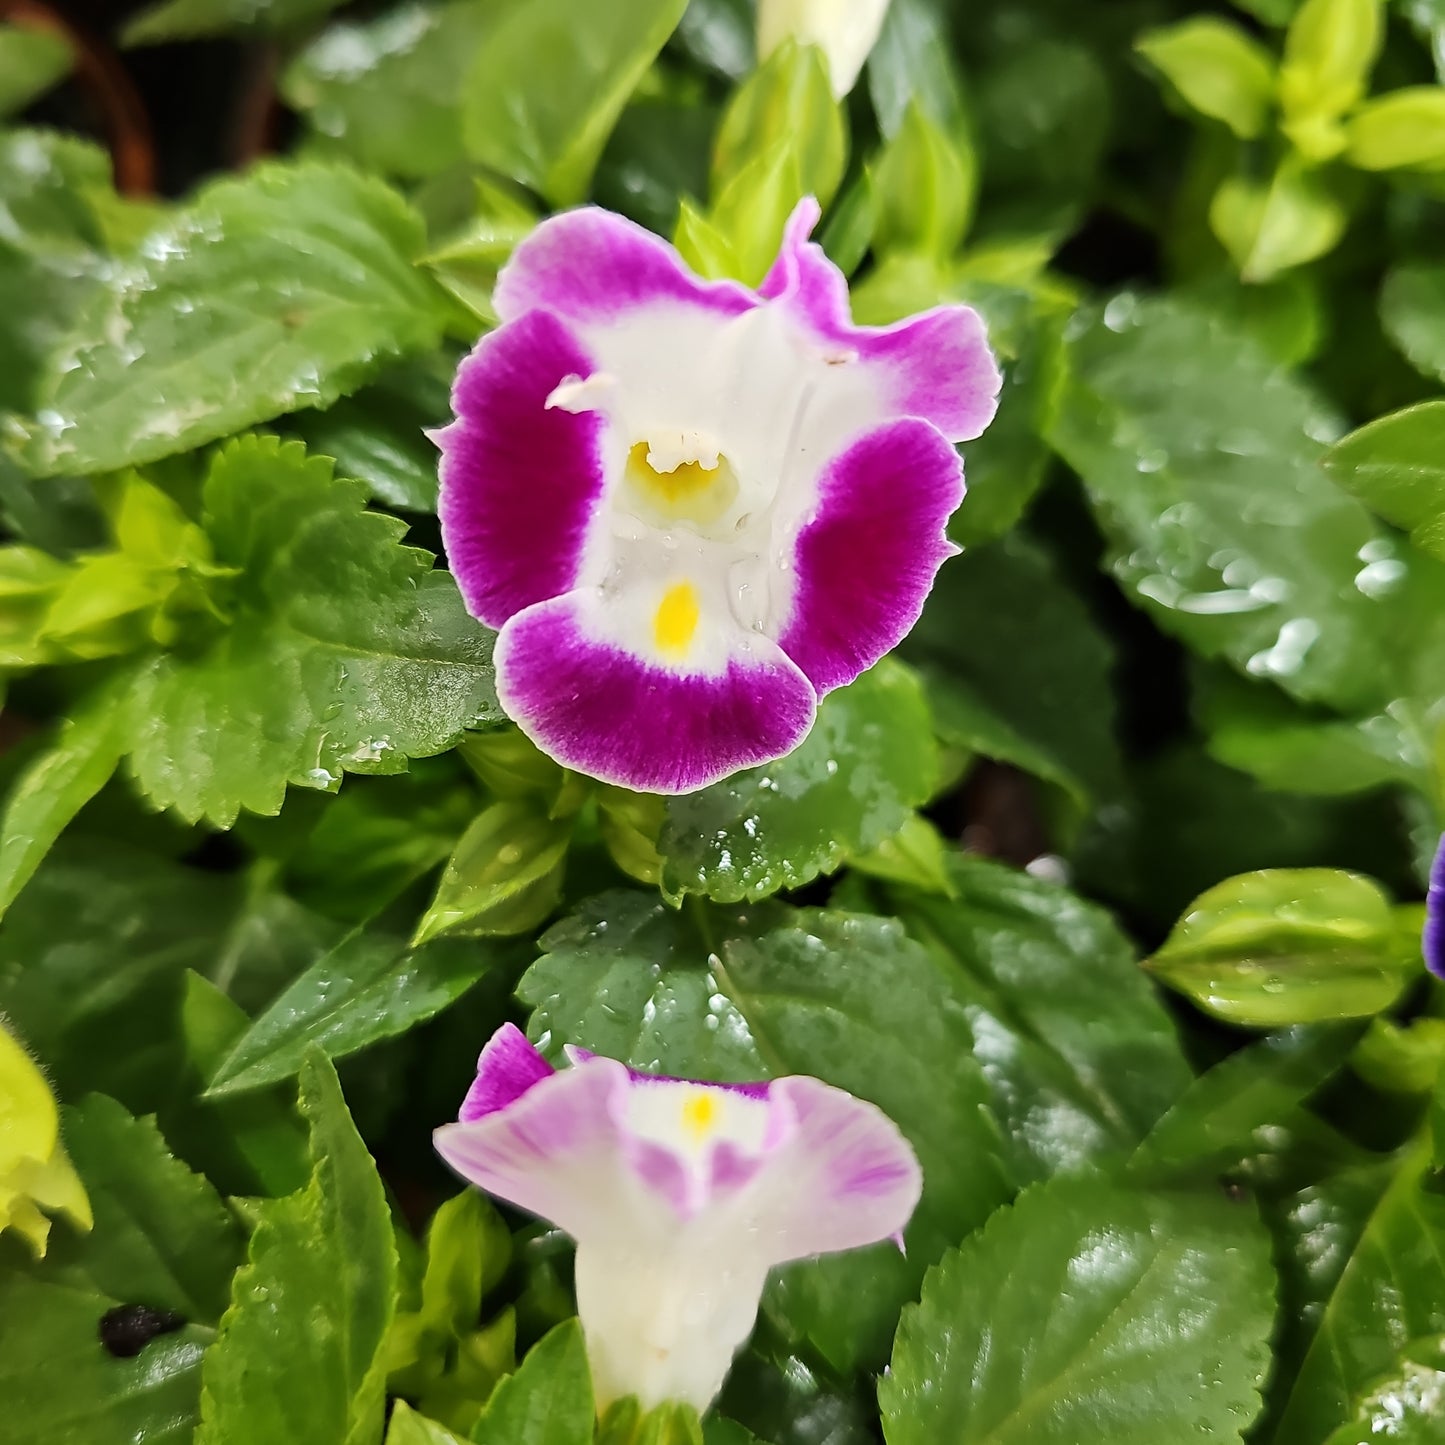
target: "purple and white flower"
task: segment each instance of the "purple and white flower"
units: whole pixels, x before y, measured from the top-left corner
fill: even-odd
[[[1422,940],[1423,954],[1427,968],[1440,980],[1445,981],[1445,835],[1442,835],[1431,869],[1426,900],[1426,914]]]
[[[569,1049],[570,1067],[556,1072],[513,1025],[504,1025],[484,1048],[458,1121],[436,1130],[435,1147],[456,1173],[481,1188],[560,1227],[576,1240],[576,1291],[599,1411],[615,1400],[634,1394],[647,1409],[674,1398],[704,1411],[719,1391],[733,1356],[753,1327],[766,1274],[777,1263],[899,1238],[921,1194],[921,1171],[911,1147],[893,1123],[874,1106],[811,1077],[791,1076],[756,1085],[721,1085],[638,1074],[617,1061]]]
[[[963,496],[962,466],[952,443],[978,436],[994,413],[999,376],[976,313],[946,305],[883,328],[852,324],[845,278],[807,237],[820,214],[811,198],[793,212],[779,256],[758,290],[693,276],[671,245],[625,219],[593,207],[548,218],[517,249],[494,290],[500,324],[460,365],[452,395],[456,420],[435,436],[442,451],[440,517],[448,559],[470,613],[500,632],[495,652],[499,696],[507,713],[546,754],[581,773],[643,791],[683,793],[790,752],[810,730],[819,696],[850,681],[896,645],[916,622],[939,565],[954,552],[943,526]]]

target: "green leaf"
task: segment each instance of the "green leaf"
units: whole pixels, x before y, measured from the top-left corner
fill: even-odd
[[[6,116],[24,109],[65,77],[74,66],[74,56],[68,40],[58,32],[7,23],[0,25],[0,116]]]
[[[402,4],[369,21],[338,23],[326,29],[295,58],[282,77],[281,90],[288,103],[307,117],[315,130],[362,166],[407,178],[426,178],[466,159],[462,136],[462,106],[467,75],[500,7],[489,0],[453,0],[445,5]]]
[[[402,1400],[397,1400],[393,1405],[386,1438],[385,1445],[462,1445],[461,1439],[444,1426],[416,1412]]]
[[[561,896],[561,873],[576,822],[571,815],[553,816],[544,800],[531,796],[495,802],[479,814],[457,844],[440,879],[434,899],[416,929],[413,944],[421,944],[450,931],[462,931],[471,936],[490,933],[513,934],[533,931],[554,909]]]
[[[246,1265],[236,1274],[231,1303],[203,1365],[202,1420],[195,1445],[252,1445],[259,1440],[303,1440],[365,1445],[379,1437],[383,1419],[385,1372],[381,1349],[395,1306],[396,1252],[384,1191],[372,1161],[354,1128],[331,1064],[317,1051],[308,1056],[300,1075],[300,1108],[310,1127],[313,1174],[305,1191],[260,1205]]]
[[[1353,1228],[1333,1226],[1328,1200],[1332,1185],[1303,1193],[1290,1212],[1302,1266],[1309,1272],[1314,1261],[1313,1306],[1299,1300],[1301,1321],[1313,1327],[1313,1336],[1286,1398],[1273,1439],[1275,1445],[1316,1445],[1353,1417],[1355,1400],[1378,1386],[1382,1378],[1398,1368],[1397,1348],[1406,1341],[1441,1332],[1441,1301],[1445,1299],[1445,1260],[1439,1243],[1445,1236],[1445,1197],[1428,1187],[1429,1150],[1422,1142],[1402,1155],[1386,1189]]]
[[[203,648],[156,656],[138,669],[128,711],[130,766],[139,785],[157,806],[171,807],[186,818],[230,826],[242,808],[269,815],[279,811],[288,784],[333,789],[344,771],[402,772],[408,758],[437,754],[454,744],[464,728],[495,715],[489,634],[467,616],[450,575],[432,570],[430,554],[398,545],[405,524],[364,510],[364,488],[331,478],[330,462],[270,438],[252,437],[231,444],[219,453],[205,482],[205,525],[220,565],[239,569],[230,598],[232,621]]]
[[[213,1332],[196,1324],[156,1337],[135,1358],[114,1359],[100,1342],[97,1326],[102,1315],[121,1302],[82,1286],[45,1281],[15,1268],[0,1269],[0,1395],[5,1401],[6,1431],[17,1444],[116,1445],[120,1440],[141,1445],[189,1445],[195,1425],[203,1352]]]
[[[0,828],[0,916],[6,911],[74,816],[104,787],[118,765],[122,750],[115,700],[109,689],[104,689],[63,722],[54,744],[32,760],[8,795]]]
[[[893,903],[905,925],[948,969],[952,989],[965,1004],[975,1039],[974,1051],[990,1082],[990,1107],[998,1119],[1012,1177],[1021,1181],[1072,1171],[1132,1148],[1184,1090],[1191,1078],[1171,1022],[1136,963],[1134,948],[1103,911],[1058,886],[984,860],[954,854],[946,869],[953,896],[946,900],[895,892]]]
[[[765,1301],[766,1312],[793,1337],[806,1335],[839,1367],[881,1361],[900,1305],[916,1290],[922,1271],[950,1242],[981,1222],[1009,1191],[997,1163],[1003,1147],[985,1110],[987,1095],[963,998],[950,973],[892,921],[829,910],[790,911],[768,904],[733,913],[694,908],[706,937],[695,937],[685,919],[644,894],[612,893],[597,898],[543,936],[544,955],[524,976],[517,993],[533,1010],[528,1031],[554,1054],[571,1042],[652,1072],[733,1082],[794,1072],[811,1074],[879,1105],[908,1136],[919,1155],[925,1178],[924,1196],[906,1232],[906,1258],[888,1244],[791,1267],[778,1278]]]
[[[161,0],[128,21],[122,33],[122,43],[131,46],[254,32],[281,34],[303,28],[343,2],[339,0]]]
[[[932,1445],[947,1440],[1027,1445],[1174,1445],[1201,1439],[1236,1441],[1259,1407],[1258,1392],[1267,1372],[1274,1304],[1268,1240],[1252,1210],[1218,1196],[1152,1195],[1102,1183],[1062,1181],[1032,1190],[928,1274],[921,1303],[905,1311],[888,1374],[878,1391],[889,1445]]]
[[[1352,1071],[1373,1088],[1387,1093],[1410,1094],[1427,1094],[1434,1088],[1445,1065],[1445,1019],[1418,1017],[1402,1028],[1386,1017],[1374,1018],[1349,1057]]]
[[[1381,321],[1389,338],[1413,366],[1424,375],[1437,379],[1445,379],[1445,267],[1427,264],[1408,264],[1395,267],[1387,274],[1380,301]]]
[[[1114,647],[1041,550],[1021,537],[1011,536],[993,544],[970,549],[942,569],[922,618],[902,649],[923,674],[938,731],[946,742],[1016,765],[1060,785],[1080,799],[1106,797],[1120,789],[1122,768],[1113,726],[1115,707],[1110,677],[1114,662]],[[974,618],[989,616],[989,627],[973,626]]]
[[[634,1396],[613,1403],[598,1424],[597,1445],[704,1445],[704,1436],[697,1412],[692,1406],[674,1400],[644,1412]],[[712,1437],[708,1437],[708,1445],[713,1445]]]
[[[1369,1016],[1389,1006],[1412,983],[1419,965],[1411,927],[1402,925],[1378,884],[1359,875],[1325,868],[1260,870],[1223,881],[1196,899],[1147,966],[1158,979],[1190,997],[1200,1008],[1231,1023],[1268,1028]]]
[[[1321,471],[1322,440],[1336,425],[1314,396],[1215,318],[1179,303],[1122,293],[1077,329],[1069,342],[1069,379],[1050,439],[1084,480],[1095,513],[1110,541],[1110,567],[1160,625],[1203,656],[1222,656],[1247,675],[1272,681],[1302,700],[1352,710],[1398,696],[1403,627],[1392,600],[1404,584],[1395,549],[1358,503],[1341,492]]]
[[[81,1245],[81,1266],[99,1291],[121,1300],[143,1302],[153,1308],[177,1312],[190,1321],[214,1324],[227,1306],[231,1277],[244,1254],[238,1227],[209,1183],[170,1155],[153,1119],[136,1119],[111,1098],[92,1093],[79,1107],[65,1111],[64,1132],[66,1146],[91,1199],[95,1225]]]
[[[1440,1438],[1441,1404],[1445,1399],[1445,1336],[1437,1334],[1405,1346],[1393,1371],[1385,1379],[1378,1381],[1355,1403],[1354,1418],[1329,1437],[1324,1445],[1367,1445],[1373,1441],[1389,1441],[1396,1445],[1433,1445]]]
[[[1192,109],[1207,117],[1224,122],[1237,136],[1247,139],[1262,134],[1274,103],[1275,67],[1272,54],[1234,22],[1211,16],[1199,16],[1146,32],[1134,47],[1164,76]]]
[[[1445,91],[1437,86],[1417,86],[1394,91],[1366,103],[1351,116],[1346,126],[1348,162],[1360,168],[1374,171],[1409,168],[1433,171],[1445,168]]]
[[[1387,521],[1410,532],[1412,543],[1445,559],[1445,402],[1433,399],[1383,416],[1348,434],[1327,453],[1323,462],[1332,476]]]
[[[471,1439],[481,1445],[592,1445],[594,1434],[594,1407],[591,1382],[580,1324],[574,1318],[557,1326],[528,1352],[516,1372],[499,1384],[473,1431]]]
[[[559,207],[583,199],[602,148],[626,102],[677,25],[687,0],[636,0],[624,6],[575,4],[570,0],[528,0],[510,5],[477,55],[464,86],[464,135],[473,158],[533,188]]]
[[[120,467],[174,454],[293,410],[326,406],[370,378],[391,357],[434,347],[441,331],[439,292],[410,264],[424,244],[421,220],[384,183],[341,168],[274,163],[206,187],[177,218],[148,235],[134,264],[120,270],[104,304],[91,307],[41,379],[38,421],[28,458],[38,472],[80,473]]]
[[[872,174],[876,218],[874,237],[877,250],[916,250],[942,258],[950,257],[962,240],[971,219],[977,183],[977,159],[971,147],[956,140],[929,118],[920,104],[912,102],[906,111],[903,124],[884,149]]]
[[[949,134],[958,134],[966,124],[967,116],[961,78],[952,57],[952,45],[943,9],[927,0],[891,0],[877,41],[866,62],[869,94],[883,137],[891,139],[903,125],[909,105],[917,103],[924,113]]]
[[[1218,188],[1209,207],[1209,225],[1236,264],[1243,282],[1254,284],[1268,282],[1331,251],[1343,235],[1349,215],[1326,178],[1291,159],[1286,159],[1266,182],[1239,175],[1226,179]]]
[[[356,931],[298,976],[250,1025],[225,1056],[210,1079],[206,1095],[213,1098],[257,1089],[297,1074],[310,1050],[318,1047],[335,1060],[379,1041],[406,1031],[449,1006],[486,973],[511,961],[498,946],[479,941],[442,941],[411,950],[399,938]]]
[[[1237,1051],[1199,1077],[1157,1123],[1136,1153],[1131,1166],[1146,1173],[1186,1171],[1206,1175],[1235,1163],[1255,1146],[1255,1133],[1275,1126],[1332,1077],[1345,1061],[1358,1032],[1354,1029],[1298,1027],[1272,1034]]]
[[[784,888],[797,887],[835,868],[853,854],[867,852],[898,832],[914,807],[926,801],[937,781],[938,766],[926,704],[915,676],[896,662],[885,661],[823,701],[811,733],[794,752],[775,763],[744,771],[696,793],[669,799],[658,849],[663,858],[662,887],[670,894],[702,893],[721,903],[760,898]]]
[[[1309,159],[1317,162],[1329,159],[1343,147],[1343,135],[1331,124],[1361,99],[1383,37],[1382,0],[1305,0],[1287,30],[1279,83],[1279,99],[1284,116],[1283,131]]]

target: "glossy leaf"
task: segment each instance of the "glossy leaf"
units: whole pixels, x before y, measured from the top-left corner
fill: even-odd
[[[605,141],[629,96],[677,25],[686,0],[638,0],[625,6],[576,6],[568,0],[533,0],[507,7],[471,69],[464,87],[464,135],[472,157],[538,191],[560,207],[582,200]]]
[[[1388,1007],[1412,981],[1419,967],[1412,930],[1399,924],[1388,899],[1374,882],[1357,874],[1327,869],[1274,869],[1229,878],[1196,899],[1147,966],[1157,978],[1184,993],[1206,1011],[1231,1022],[1258,1027],[1276,1027],[1368,1016]]]
[[[594,1437],[594,1409],[591,1382],[580,1324],[574,1319],[557,1326],[528,1352],[515,1373],[499,1384],[470,1437],[480,1445],[591,1445]]]
[[[1355,1404],[1354,1419],[1330,1436],[1324,1445],[1369,1445],[1376,1441],[1392,1441],[1397,1445],[1431,1445],[1440,1436],[1441,1406],[1445,1399],[1445,1336],[1437,1335],[1406,1345],[1394,1370],[1384,1379],[1373,1385]]]
[[[1216,1195],[1143,1194],[1101,1182],[1065,1182],[1033,1189],[929,1273],[920,1303],[905,1311],[888,1376],[879,1387],[889,1445],[929,1445],[942,1440],[1063,1445],[1106,1439],[1117,1445],[1167,1445],[1205,1439],[1236,1441],[1259,1407],[1258,1393],[1267,1373],[1274,1304],[1268,1241],[1252,1209]]]
[[[331,1065],[318,1051],[309,1056],[300,1075],[300,1108],[310,1127],[313,1174],[305,1191],[260,1205],[246,1264],[236,1276],[230,1306],[204,1362],[201,1424],[196,1433],[196,1445],[224,1445],[293,1438],[363,1445],[379,1436],[383,1418],[385,1372],[380,1350],[394,1310],[396,1254],[384,1191],[372,1161],[355,1130]],[[345,1328],[317,1328],[320,1321],[345,1322]]]
[[[148,235],[135,262],[115,276],[105,303],[92,308],[49,365],[40,387],[40,419],[28,455],[37,472],[77,473],[114,468],[171,455],[294,410],[328,405],[368,380],[390,357],[435,346],[442,326],[438,292],[411,264],[423,245],[421,221],[396,194],[377,180],[339,168],[273,163],[238,179],[222,179],[204,190],[177,218]]]
[[[80,1266],[99,1291],[115,1298],[177,1313],[188,1321],[215,1325],[229,1298],[231,1276],[243,1256],[243,1243],[237,1224],[209,1183],[170,1155],[153,1119],[134,1119],[120,1104],[96,1093],[65,1114],[65,1142],[92,1201],[95,1224],[81,1246]]]
[[[984,1109],[987,1099],[965,1003],[948,970],[888,920],[820,910],[790,911],[772,905],[707,914],[707,937],[695,938],[682,918],[642,895],[615,893],[599,897],[543,936],[544,956],[524,975],[518,995],[534,1009],[528,1030],[554,1053],[570,1042],[666,1075],[735,1081],[795,1072],[812,1074],[880,1105],[910,1138],[924,1167],[925,1195],[906,1232],[907,1257],[886,1245],[789,1268],[772,1289],[764,1309],[794,1336],[806,1335],[840,1368],[876,1359],[885,1349],[898,1308],[948,1243],[979,1223],[1009,1191],[997,1161],[1003,1148]]]
[[[241,808],[265,814],[278,812],[288,784],[335,789],[344,770],[379,773],[403,771],[408,758],[439,753],[454,744],[465,727],[495,715],[489,635],[467,616],[450,575],[432,571],[430,554],[398,545],[404,524],[363,510],[363,488],[332,479],[329,462],[268,437],[233,442],[217,456],[206,481],[204,522],[219,564],[237,569],[230,624],[203,648],[153,657],[136,674],[128,730],[132,772],[151,801],[193,820],[203,816],[224,827],[234,822]]]
[[[755,899],[808,881],[839,866],[852,854],[869,851],[900,830],[912,809],[926,800],[936,784],[938,765],[922,691],[911,672],[887,660],[824,700],[811,733],[795,751],[775,763],[741,772],[699,792],[669,800],[657,847],[663,859],[662,886],[670,894],[701,893],[721,903]]]

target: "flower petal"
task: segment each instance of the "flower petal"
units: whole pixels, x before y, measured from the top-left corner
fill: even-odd
[[[503,627],[495,651],[498,693],[505,711],[542,750],[565,766],[601,780],[642,791],[677,793],[696,790],[734,771],[777,758],[798,744],[812,725],[816,704],[815,692],[798,668],[768,638],[739,630],[722,663],[704,672],[678,671],[613,642],[601,620],[613,602],[595,591],[574,593],[528,609]]]
[[[772,1264],[859,1247],[901,1235],[922,1193],[922,1172],[912,1147],[893,1122],[878,1107],[809,1076],[787,1076],[772,1083],[773,1094],[794,1115],[794,1128],[772,1157],[765,1178],[757,1182],[750,1229],[768,1247]]]
[[[1422,941],[1425,962],[1430,972],[1445,981],[1445,835],[1442,835],[1431,869],[1426,902],[1426,918]]]
[[[495,628],[528,606],[567,591],[575,585],[588,528],[604,487],[602,416],[547,406],[548,398],[565,378],[590,376],[594,368],[587,351],[556,317],[535,311],[484,337],[459,368],[452,397],[457,420],[435,435],[442,452],[439,514],[447,557],[470,613]]]
[[[960,305],[944,305],[884,327],[858,326],[852,322],[846,279],[818,245],[807,239],[821,212],[816,201],[809,196],[798,203],[787,225],[781,251],[758,291],[763,298],[780,300],[816,338],[841,352],[855,356],[866,374],[869,388],[885,396],[887,414],[918,417],[935,425],[952,442],[968,440],[980,435],[995,413],[1002,378],[987,344],[983,322],[971,308]]]
[[[499,1028],[484,1048],[478,1060],[476,1077],[461,1106],[459,1118],[462,1123],[473,1122],[512,1104],[536,1084],[553,1075],[555,1071],[515,1025],[507,1023]]]
[[[493,305],[503,322],[542,307],[567,320],[587,324],[609,322],[638,309],[662,303],[683,303],[731,317],[756,306],[756,297],[738,282],[726,281],[703,282],[688,269],[675,249],[656,235],[620,216],[597,207],[583,207],[547,218],[518,246],[500,274],[493,295]]]
[[[779,641],[784,652],[796,662],[820,694],[847,683],[893,648],[916,623],[941,562],[958,550],[945,538],[945,522],[964,496],[962,465],[956,451],[932,425],[906,418],[867,433],[827,466],[820,480],[817,512],[796,537],[793,561],[796,582],[790,619]]]

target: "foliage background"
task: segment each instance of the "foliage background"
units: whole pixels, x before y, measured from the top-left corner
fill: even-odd
[[[731,1081],[807,1071],[880,1103],[915,1143],[928,1183],[903,1256],[885,1247],[780,1271],[716,1413],[610,1417],[606,1439],[738,1444],[1246,1440],[1288,1445],[1439,1441],[1445,1400],[1444,993],[1420,968],[1420,897],[1441,824],[1445,651],[1445,191],[1445,8],[1431,0],[1259,0],[1205,8],[1168,0],[896,0],[858,89],[836,105],[819,55],[788,48],[757,68],[747,0],[169,1],[146,10],[13,8],[0,31],[0,642],[5,810],[0,826],[0,1010],[49,1072],[96,1223],[87,1235],[58,1223],[44,1261],[0,1243],[0,1395],[8,1440],[35,1442],[585,1443],[595,1432],[563,1238],[457,1191],[430,1153],[430,1129],[454,1114],[482,1040],[509,1017],[554,1055],[569,1041],[668,1073]],[[700,270],[758,279],[794,199],[809,190],[829,203],[822,234],[869,322],[959,298],[983,310],[1007,375],[998,422],[966,452],[970,495],[952,524],[963,545],[902,652],[833,697],[795,755],[681,800],[643,798],[562,773],[504,724],[492,691],[488,645],[440,564],[431,447],[456,359],[488,323],[496,268],[544,212],[591,196],[672,237]],[[130,1304],[159,1311],[128,1358],[101,1345],[101,1316]]]

